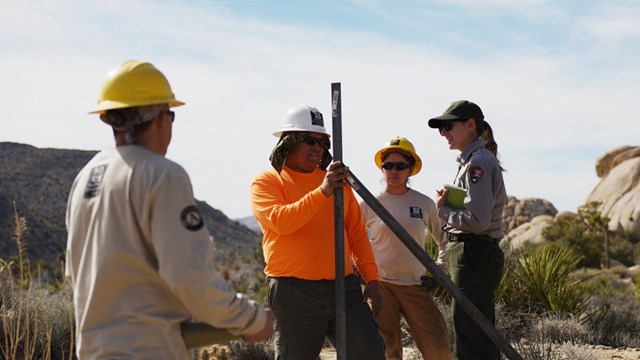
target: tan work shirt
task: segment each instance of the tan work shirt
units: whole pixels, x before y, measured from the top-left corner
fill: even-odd
[[[194,317],[215,327],[228,329],[234,335],[257,333],[266,325],[266,315],[260,306],[234,291],[212,267],[212,240],[196,207],[189,177],[181,166],[140,146],[130,145],[101,151],[82,169],[73,183],[67,205],[66,222],[68,233],[65,272],[72,286],[75,311],[77,356],[82,359],[193,359],[181,336],[180,323]]]
[[[360,202],[362,214],[370,239],[381,280],[398,285],[418,285],[422,282],[420,278],[426,274],[425,267],[379,217],[365,202]],[[443,223],[438,217],[437,209],[433,200],[427,196],[410,188],[405,194],[399,195],[388,194],[385,190],[378,193],[376,197],[385,208],[411,236],[421,248],[425,248],[427,241],[434,241],[438,247],[438,257],[436,261],[442,268],[446,268],[446,261],[445,248],[448,241],[441,228]]]

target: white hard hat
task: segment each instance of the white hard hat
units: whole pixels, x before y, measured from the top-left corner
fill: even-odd
[[[325,128],[322,113],[316,108],[301,104],[299,104],[290,109],[285,116],[283,125],[279,130],[273,133],[274,136],[279,137],[281,136],[283,132],[292,131],[301,131],[314,132],[329,135],[329,134]]]

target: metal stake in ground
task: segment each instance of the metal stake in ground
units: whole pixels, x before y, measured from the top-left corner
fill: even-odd
[[[346,317],[345,313],[346,309],[345,291],[344,252],[344,218],[343,195],[343,188],[337,187],[334,192],[335,263],[336,325],[336,344],[337,360],[346,360]],[[341,83],[331,83],[332,103],[333,157],[334,161],[342,161],[341,104]]]
[[[422,264],[428,269],[435,278],[452,296],[478,325],[491,339],[510,360],[524,360],[509,343],[504,337],[499,334],[490,322],[486,318],[435,263],[429,257],[426,253],[411,236],[384,207],[365,187],[350,171],[348,180],[353,189],[357,192],[364,201],[392,231]]]

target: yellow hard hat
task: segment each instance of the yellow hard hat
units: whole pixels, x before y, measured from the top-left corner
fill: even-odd
[[[403,137],[399,137],[397,136],[388,141],[383,148],[378,151],[375,155],[374,158],[376,164],[381,170],[382,166],[382,161],[383,155],[387,152],[392,149],[398,149],[402,151],[411,155],[415,159],[415,163],[411,176],[416,175],[420,171],[422,167],[422,163],[421,159],[417,154],[413,145],[409,140]]]
[[[133,60],[129,60],[109,72],[103,85],[97,107],[90,111],[90,113],[103,113],[108,110],[151,105],[167,104],[170,107],[185,105],[183,102],[176,100],[169,83],[164,75],[150,63],[137,61]]]

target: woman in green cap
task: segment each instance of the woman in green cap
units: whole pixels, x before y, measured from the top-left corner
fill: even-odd
[[[437,129],[446,140],[451,150],[457,150],[461,152],[458,157],[459,169],[454,181],[454,185],[466,189],[468,193],[464,201],[464,208],[460,209],[446,205],[447,189],[437,190],[436,204],[439,217],[446,223],[443,229],[447,234],[449,241],[446,248],[451,278],[461,291],[491,323],[495,325],[495,293],[503,275],[504,263],[504,255],[499,246],[500,239],[504,236],[503,209],[507,201],[507,197],[502,175],[503,170],[497,157],[497,147],[490,125],[484,120],[484,116],[479,106],[467,100],[460,100],[452,103],[441,116],[429,119],[428,126]],[[500,359],[499,350],[493,342],[455,300],[453,306],[453,315],[456,355],[457,360],[485,360]]]

